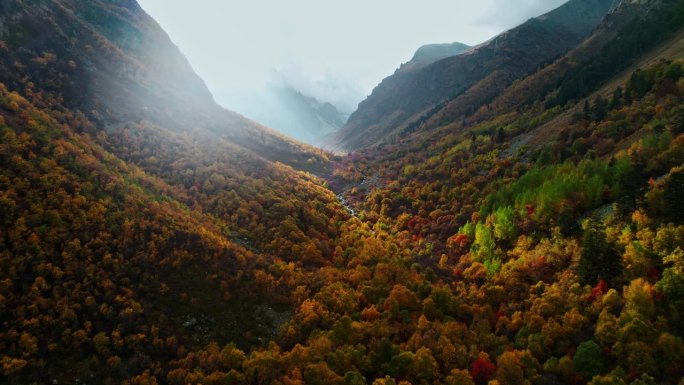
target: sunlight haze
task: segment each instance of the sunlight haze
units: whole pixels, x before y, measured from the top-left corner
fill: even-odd
[[[400,64],[409,60],[417,48],[425,44],[459,41],[471,45],[476,45],[529,18],[541,14],[562,4],[564,0],[485,0],[476,2],[459,0],[441,0],[411,1],[379,0],[371,1],[351,0],[340,2],[313,0],[276,1],[272,0],[197,0],[193,1],[139,0],[143,8],[161,24],[203,78],[219,103],[238,112],[247,108],[245,100],[260,94],[270,83],[283,82],[304,93],[333,104],[349,113],[385,77],[391,74]]]

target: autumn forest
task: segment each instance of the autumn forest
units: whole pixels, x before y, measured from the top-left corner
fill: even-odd
[[[161,28],[132,0],[5,0],[0,3],[0,384],[410,385],[556,385],[684,385],[684,0],[621,1],[571,0],[552,15],[482,48],[485,72],[471,72],[470,58],[448,59],[396,74],[385,83],[403,98],[401,107],[377,91],[357,116],[374,120],[372,112],[402,110],[389,121],[363,127],[376,143],[345,142],[344,131],[328,150],[305,145],[217,105],[205,85]],[[438,99],[425,96],[414,81],[447,83],[449,70],[470,74],[467,83],[452,86]],[[578,9],[600,15],[586,30],[573,30],[564,23]],[[560,54],[551,49],[559,35],[576,42]],[[535,40],[537,53],[530,57],[516,39]]]

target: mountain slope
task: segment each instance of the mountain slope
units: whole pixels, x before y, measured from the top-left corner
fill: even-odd
[[[254,151],[260,156],[293,164],[299,161],[304,168],[311,155],[292,156],[302,151],[299,145],[261,126],[216,105],[207,88],[163,30],[133,1],[96,0],[92,1],[73,0],[30,2],[12,0],[2,3],[2,25],[0,39],[3,43],[0,80],[11,89],[28,94],[34,86],[44,95],[44,103],[62,105],[66,108],[80,111],[98,127],[118,127],[129,122],[149,121],[176,131],[190,132],[196,130],[221,136],[231,142]]]
[[[548,14],[532,19],[518,27],[504,33],[487,42],[460,55],[442,60],[404,77],[392,76],[384,80],[351,116],[346,127],[329,140],[329,147],[339,149],[352,150],[375,144],[396,131],[407,127],[409,123],[424,113],[474,87],[481,90],[472,102],[471,108],[490,100],[516,79],[536,69],[539,65],[565,53],[579,43],[603,18],[613,4],[613,0],[572,0]]]
[[[74,383],[81,379],[98,379],[102,383],[117,383],[155,367],[157,371],[171,360],[208,342],[235,343],[246,349],[273,338],[291,313],[293,284],[309,281],[309,275],[329,264],[339,239],[339,225],[351,218],[320,179],[291,167],[321,172],[328,168],[328,154],[291,140],[216,105],[205,86],[163,31],[134,1],[3,1],[0,23],[0,153],[1,161],[0,312],[0,383]]]
[[[461,43],[455,42],[456,43],[444,44],[432,44],[423,46],[418,49],[410,61],[401,65],[397,72],[413,71],[434,63],[440,60],[460,54],[471,47]]]
[[[634,14],[619,13],[609,22],[624,26],[609,34],[602,49],[582,52],[590,55],[560,69],[552,62],[550,71],[560,71],[552,88],[521,95],[535,100],[488,113],[487,105],[478,105],[478,119],[463,125],[461,119],[425,121],[420,129],[400,139],[350,154],[336,174],[352,187],[345,196],[378,229],[385,229],[400,244],[411,247],[417,265],[428,266],[434,281],[448,283],[447,292],[459,299],[452,309],[441,293],[423,301],[423,321],[418,321],[410,337],[393,339],[394,346],[426,346],[444,371],[449,370],[450,338],[427,342],[425,336],[451,329],[436,327],[433,320],[469,319],[474,340],[486,335],[501,339],[488,341],[504,352],[471,355],[469,373],[452,370],[452,383],[486,383],[493,380],[514,384],[524,378],[544,384],[577,383],[679,383],[682,374],[681,363],[663,359],[663,351],[648,342],[682,340],[681,311],[672,309],[682,304],[684,275],[672,273],[682,264],[681,248],[684,243],[684,209],[679,194],[684,176],[684,57],[680,42],[684,19],[684,1],[639,2],[638,22],[633,23]],[[585,75],[594,80],[576,96],[557,106],[558,90],[569,87]],[[684,345],[677,342],[674,355],[680,362]],[[515,84],[503,92],[510,95],[521,90]],[[636,324],[643,325],[650,335],[637,333]],[[542,81],[534,74],[520,83]],[[602,63],[613,63],[613,72],[602,69]],[[650,5],[662,6],[653,18]],[[669,246],[654,240],[659,237],[668,238]],[[457,307],[465,302],[474,306],[468,310]],[[562,371],[564,360],[573,373]],[[625,346],[640,347],[638,353]],[[591,91],[603,85],[597,94]]]

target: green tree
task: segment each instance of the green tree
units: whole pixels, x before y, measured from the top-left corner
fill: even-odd
[[[353,335],[352,320],[348,316],[344,316],[332,327],[331,334],[331,339],[335,342],[339,344],[343,344],[349,342]]]
[[[591,118],[595,121],[599,121],[603,120],[606,116],[608,111],[609,104],[604,98],[599,95],[595,99],[593,105],[591,109]]]
[[[495,242],[490,229],[488,226],[480,222],[476,226],[475,237],[475,241],[472,247],[472,251],[476,259],[480,261],[484,261],[493,259],[494,254]]]
[[[365,377],[358,372],[356,371],[351,371],[346,373],[344,377],[345,385],[366,385],[367,383]]]
[[[517,229],[514,220],[514,216],[515,214],[513,209],[510,205],[497,210],[494,214],[494,235],[497,239],[501,240],[505,240],[514,241],[517,236]]]
[[[431,383],[435,378],[439,376],[439,365],[428,348],[423,347],[417,351],[413,358],[411,369],[411,374],[422,383],[426,382]]]
[[[663,194],[663,198],[665,205],[666,219],[677,222],[684,220],[684,169],[682,169],[671,173],[666,182],[665,183]]]
[[[414,354],[411,352],[402,352],[392,358],[387,368],[387,373],[394,377],[403,377],[407,375],[413,364],[414,358]]]
[[[665,258],[664,262],[667,266],[663,272],[662,279],[655,285],[664,295],[665,302],[669,309],[668,315],[672,320],[681,325],[681,322],[684,318],[684,252],[681,248],[677,248],[674,252]]]
[[[603,359],[602,359],[600,346],[592,340],[580,344],[573,358],[573,364],[574,370],[589,379],[596,375],[600,374],[604,369]]]
[[[589,220],[585,228],[582,244],[581,255],[578,268],[578,273],[583,284],[595,284],[601,280],[603,280],[610,284],[617,277],[621,274],[622,268],[620,255],[606,239],[605,233],[603,227],[593,220]]]
[[[630,96],[632,95],[636,97],[636,98],[640,98],[644,95],[651,89],[652,85],[652,80],[648,79],[644,71],[642,70],[636,70],[632,75],[628,83],[627,87],[627,91]]]

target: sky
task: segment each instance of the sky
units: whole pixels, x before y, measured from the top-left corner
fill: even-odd
[[[392,74],[400,64],[409,60],[417,48],[427,43],[447,43],[457,41],[471,45],[479,44],[505,30],[552,9],[566,1],[561,0],[338,0],[139,0],[140,5],[164,28],[208,85],[218,103],[237,112],[274,84],[287,84],[322,101],[329,102],[351,113],[382,79]]]

